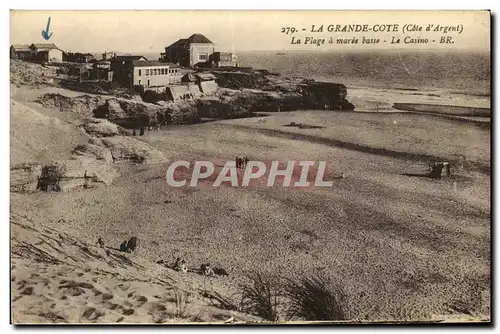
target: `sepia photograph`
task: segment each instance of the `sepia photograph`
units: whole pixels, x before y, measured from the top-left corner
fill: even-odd
[[[10,117],[10,320],[13,325],[36,324],[300,324],[491,323],[491,304],[491,171],[491,13],[486,10],[381,11],[105,10],[11,10],[9,55]]]

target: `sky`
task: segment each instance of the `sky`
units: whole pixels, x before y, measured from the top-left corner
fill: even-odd
[[[398,47],[411,50],[420,49],[442,49],[490,51],[490,21],[488,12],[472,11],[319,11],[18,11],[11,11],[10,34],[12,44],[46,43],[40,32],[46,28],[49,16],[51,20],[49,31],[53,34],[48,42],[54,43],[64,51],[99,53],[106,51],[113,51],[138,54],[142,53],[163,52],[164,48],[180,38],[186,38],[195,33],[201,33],[214,42],[218,51],[233,52],[253,51],[328,50],[380,50]],[[398,32],[327,32],[328,25],[345,25],[348,24],[368,25],[371,29],[376,25],[399,25]],[[425,27],[430,24],[445,26],[462,26],[462,33],[418,32],[402,33],[401,29],[406,24]],[[453,44],[432,43],[424,45],[403,43],[406,35],[413,39],[419,37],[439,41],[442,36],[453,36]],[[328,43],[329,37],[351,39],[357,36],[358,44],[341,45]],[[314,43],[304,44],[307,37],[326,41],[318,46]],[[381,39],[379,44],[362,44],[362,37],[366,39]],[[282,33],[282,28],[293,27],[299,31],[292,34]],[[400,38],[401,44],[393,45],[388,41]],[[323,24],[323,32],[312,32],[313,24],[317,31]],[[302,44],[291,44],[293,36],[296,43],[299,39]]]

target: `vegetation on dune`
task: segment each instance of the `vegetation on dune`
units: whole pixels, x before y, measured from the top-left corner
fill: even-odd
[[[329,320],[331,321],[347,319],[346,295],[340,288],[336,287],[326,278],[320,275],[316,275],[302,278],[297,281],[288,278],[281,280],[275,277],[266,277],[259,273],[252,273],[246,276],[250,279],[250,283],[242,284],[242,311],[250,313],[259,316],[268,321],[278,321],[282,310],[288,320],[293,319],[301,319],[311,321]]]
[[[344,293],[338,288],[333,286],[325,277],[316,275],[310,277],[306,277],[297,282],[288,279],[284,289],[285,295],[289,300],[289,306],[287,309],[287,314],[288,318],[299,317],[309,321],[318,320],[347,320],[344,301]]]
[[[247,276],[251,281],[251,283],[241,284],[242,294],[242,311],[250,313],[259,316],[268,321],[278,321],[278,314],[279,300],[281,293],[281,289],[275,278],[269,277],[264,277],[260,272],[248,274]]]

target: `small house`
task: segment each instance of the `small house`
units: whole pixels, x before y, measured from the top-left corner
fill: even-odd
[[[131,55],[125,55],[121,56],[116,56],[109,60],[110,62],[110,70],[114,73],[113,77],[113,81],[115,81],[121,85],[127,87],[132,87],[133,83],[133,74],[134,62],[147,61],[146,57],[139,55],[135,56]]]
[[[167,86],[181,82],[181,69],[178,65],[171,63],[166,63],[158,61],[135,61],[133,64],[133,82],[134,86],[155,87]]]
[[[106,51],[102,54],[101,55],[101,60],[109,60],[115,57],[116,57],[116,53],[114,52],[106,52]]]
[[[30,44],[29,48],[31,52],[31,59],[38,61],[41,61],[51,63],[62,63],[63,59],[63,51],[56,46],[55,44],[51,43],[41,43],[37,44]]]
[[[114,80],[122,85],[126,87],[142,86],[143,87],[162,87],[181,82],[181,68],[176,64],[157,61],[151,61],[142,56],[118,56],[110,60],[111,68],[110,68],[114,73]]]
[[[209,62],[209,56],[214,52],[215,44],[202,34],[193,34],[188,38],[180,39],[174,43],[166,47],[165,48],[165,52],[161,54],[161,60],[167,62],[177,63],[185,67],[193,67],[199,64],[203,64]]]
[[[29,45],[21,45],[17,44],[15,45],[11,45],[10,50],[10,58],[13,59],[28,60],[31,56],[31,51],[29,47]]]
[[[78,53],[64,53],[63,58],[64,61],[80,63],[88,63],[93,62],[95,61],[95,57],[93,55],[89,53],[85,53],[85,54],[77,52]]]
[[[108,61],[101,61],[103,60],[95,62],[92,64],[91,73],[91,78],[92,80],[103,81],[112,81],[113,76],[113,72],[111,71],[110,70],[110,62]]]
[[[234,67],[238,66],[238,62],[237,57],[235,54],[227,52],[214,52],[209,58],[210,63],[210,67],[214,68],[223,67]]]

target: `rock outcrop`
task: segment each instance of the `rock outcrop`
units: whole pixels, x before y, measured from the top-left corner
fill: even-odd
[[[89,135],[97,137],[107,137],[122,134],[125,132],[122,128],[121,130],[118,125],[109,121],[105,119],[93,118],[89,118],[84,125],[85,130]]]
[[[148,144],[132,137],[124,136],[116,136],[112,137],[105,137],[101,139],[103,145],[110,150],[114,163],[129,162],[147,164],[167,162],[167,158],[159,150]]]
[[[75,97],[71,97],[63,95],[56,93],[48,93],[38,98],[35,102],[39,103],[45,107],[59,110],[62,112],[75,112],[85,117],[91,116],[94,109],[105,100],[99,96],[83,95]]]
[[[135,128],[143,126],[149,126],[151,121],[151,117],[161,108],[157,105],[138,102],[121,99],[112,98],[105,101],[105,103],[100,105],[94,109],[94,117],[99,118],[104,118],[110,121],[126,128]]]
[[[69,189],[84,187],[92,187],[98,184],[110,185],[112,182],[119,174],[113,166],[103,161],[99,161],[91,158],[81,157],[83,158],[55,162],[53,165],[57,167],[61,172],[60,187],[62,191],[71,190]]]
[[[238,71],[240,72],[217,71],[210,72],[215,75],[216,79],[216,83],[221,87],[233,89],[240,89],[244,88],[257,89],[261,89],[269,84],[269,79],[260,73],[250,72],[246,72]]]
[[[80,157],[76,159],[58,161],[47,165],[33,164],[22,164],[11,166],[11,191],[24,193],[27,192],[34,192],[38,190],[47,191],[66,191],[77,188],[90,188],[102,184],[109,185],[119,174],[114,167],[105,161],[99,161],[95,159],[87,157]]]
[[[90,139],[89,143],[76,146],[72,153],[76,157],[84,157],[93,158],[97,160],[101,160],[107,163],[113,163],[113,157],[110,150],[106,147],[100,142],[94,139]]]
[[[345,85],[336,83],[322,82],[300,78],[283,78],[278,75],[271,75],[270,73],[253,71],[245,72],[214,71],[213,73],[217,78],[217,82],[220,87],[242,90],[248,89],[259,90],[263,92],[274,92],[278,94],[274,95],[257,94],[253,97],[254,103],[250,106],[252,110],[267,111],[289,111],[303,109],[354,110],[354,106],[346,99],[347,93],[347,89]],[[243,93],[240,98],[245,99],[247,94]]]
[[[347,89],[345,85],[341,84],[325,82],[310,82],[312,83],[305,84],[300,87],[303,94],[304,105],[305,109],[317,109],[340,110],[354,110],[354,105],[347,101]]]
[[[11,166],[10,171],[10,191],[15,192],[26,193],[35,192],[37,189],[38,180],[41,174],[42,170],[42,165],[35,163],[24,163]]]

